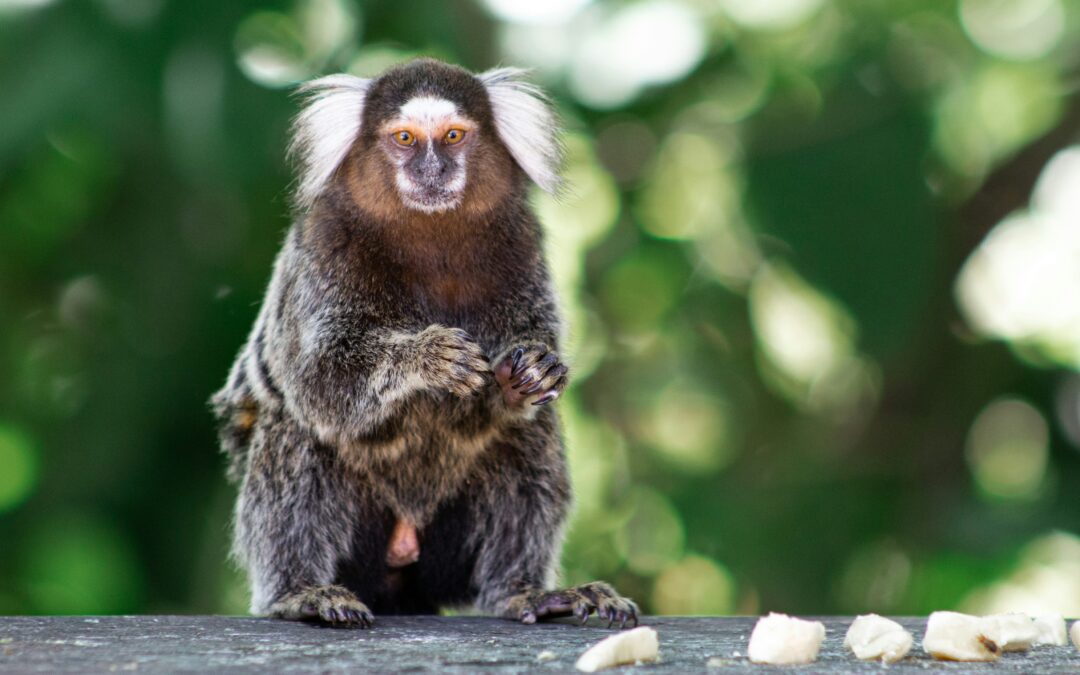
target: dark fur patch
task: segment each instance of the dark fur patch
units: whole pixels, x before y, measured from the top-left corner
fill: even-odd
[[[337,581],[363,598],[376,614],[435,614],[440,607],[462,605],[471,602],[477,594],[472,581],[476,556],[475,545],[468,540],[476,528],[467,498],[459,496],[439,508],[431,522],[419,532],[421,555],[419,561],[398,569],[390,568],[385,562],[385,553],[396,518],[390,510],[383,510],[380,516],[356,524],[354,540],[354,553],[339,564]]]

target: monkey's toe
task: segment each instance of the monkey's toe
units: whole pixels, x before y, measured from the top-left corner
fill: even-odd
[[[366,605],[362,602],[349,590],[341,586],[329,585],[311,587],[286,595],[271,606],[269,615],[275,618],[304,621],[312,621],[338,627],[352,627],[371,628],[374,623],[374,617]]]
[[[592,582],[578,586],[573,589],[588,599],[596,608],[596,615],[602,619],[607,619],[609,628],[618,621],[620,629],[626,627],[627,623],[632,621],[634,626],[638,626],[638,608],[633,601],[620,595],[608,584],[604,582]],[[583,618],[587,620],[587,615]]]
[[[638,608],[632,600],[620,596],[609,584],[602,582],[595,582],[577,587],[581,593],[588,596],[597,606],[596,614],[602,619],[607,619],[609,628],[618,621],[620,629],[625,628],[628,623],[632,621],[635,628],[638,624]]]

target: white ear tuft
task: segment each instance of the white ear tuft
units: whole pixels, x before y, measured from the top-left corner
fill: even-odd
[[[302,84],[296,92],[307,98],[307,103],[294,120],[289,155],[299,161],[299,171],[296,201],[301,208],[310,208],[316,199],[322,192],[359,134],[366,95],[372,81],[345,74],[338,74],[324,77]]]
[[[479,80],[485,85],[493,111],[497,133],[513,157],[530,178],[546,191],[553,194],[562,185],[559,173],[563,153],[558,120],[547,98],[540,88],[522,79],[527,72],[518,68],[497,68],[478,75]]]

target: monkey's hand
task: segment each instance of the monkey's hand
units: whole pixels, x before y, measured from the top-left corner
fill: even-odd
[[[532,405],[539,406],[551,402],[560,396],[567,384],[568,368],[562,364],[557,354],[548,350],[544,345],[516,346],[494,369],[495,377],[501,388],[505,403],[511,407],[519,407],[532,398]]]
[[[617,622],[622,629],[631,620],[636,627],[638,623],[638,608],[632,600],[620,596],[609,584],[602,582],[592,582],[567,589],[550,591],[530,590],[515,596],[508,602],[505,616],[529,624],[545,619],[574,616],[584,625],[592,613],[608,622],[608,627]]]
[[[283,619],[319,622],[335,626],[355,626],[365,628],[371,628],[375,620],[367,606],[356,597],[352,592],[341,586],[329,585],[327,586],[312,586],[287,594],[272,605],[269,610],[269,616]]]
[[[490,372],[490,366],[479,345],[464,330],[436,325],[431,325],[416,336],[418,368],[424,381],[431,386],[447,390],[461,397],[467,397],[483,388],[487,380],[486,374]]]

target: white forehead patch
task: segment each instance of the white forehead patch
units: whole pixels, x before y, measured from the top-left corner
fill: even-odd
[[[400,110],[401,116],[424,126],[433,126],[448,118],[456,116],[458,112],[456,104],[451,101],[442,98],[427,96],[419,96],[411,99],[402,106]]]

